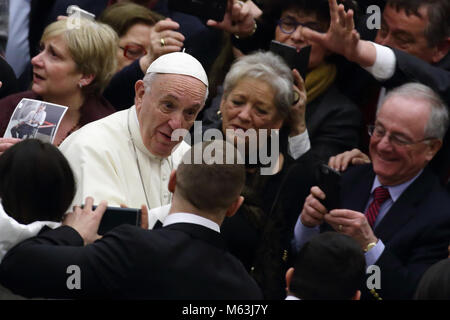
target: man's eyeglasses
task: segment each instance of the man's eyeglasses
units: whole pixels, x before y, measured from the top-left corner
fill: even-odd
[[[300,23],[295,20],[287,18],[283,18],[279,20],[278,19],[277,23],[283,33],[287,34],[291,34],[295,32],[298,27],[299,26],[308,27],[308,28],[318,32],[324,32],[322,25],[320,23],[316,22]]]
[[[118,47],[124,51],[124,56],[129,59],[131,60],[135,60],[147,54],[147,53],[146,49],[142,46],[138,45],[127,45],[124,47]]]
[[[417,141],[412,141],[397,134],[390,134],[388,137],[389,142],[393,145],[399,147],[411,146],[412,145],[424,142],[424,143],[428,143],[430,140],[435,139],[430,137]],[[386,134],[386,130],[383,127],[375,125],[368,125],[368,132],[369,136],[378,138],[379,139],[383,138]]]

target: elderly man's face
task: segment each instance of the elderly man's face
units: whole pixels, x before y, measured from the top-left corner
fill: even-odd
[[[429,24],[428,9],[424,6],[420,7],[418,11],[422,17],[413,14],[407,15],[403,9],[397,11],[394,7],[387,5],[383,12],[381,28],[378,32],[374,42],[399,49],[417,57],[430,63],[438,63],[448,52],[448,48],[436,46],[429,47],[424,31]]]
[[[174,130],[183,128],[188,130],[192,125],[196,117],[203,106],[206,92],[206,86],[198,79],[188,76],[172,74],[158,74],[153,80],[149,93],[145,91],[143,80],[136,83],[136,96],[135,101],[142,139],[144,144],[151,153],[157,156],[163,157],[167,157],[171,154],[172,150],[180,141],[171,141],[171,135]]]
[[[383,132],[384,136],[373,134],[370,141],[370,153],[373,165],[374,171],[383,185],[397,185],[405,182],[413,178],[433,157],[440,147],[440,141],[437,140],[425,141],[424,130],[429,117],[430,109],[429,105],[426,101],[402,96],[393,96],[384,102],[377,116],[377,119],[375,124],[377,132]],[[394,142],[393,136],[403,141],[416,143],[405,145],[399,145]]]

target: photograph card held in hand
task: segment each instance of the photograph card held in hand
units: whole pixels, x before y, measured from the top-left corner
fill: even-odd
[[[14,111],[5,132],[4,138],[17,138],[21,139],[34,138],[46,142],[53,143],[57,130],[64,115],[67,110],[67,107],[42,101],[24,98],[19,102]]]

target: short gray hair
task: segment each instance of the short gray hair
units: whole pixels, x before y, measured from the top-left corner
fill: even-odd
[[[150,72],[146,74],[145,75],[143,79],[145,91],[148,93],[151,89],[151,86],[156,77],[159,73],[151,72]],[[207,99],[209,92],[207,85],[206,87],[206,91],[205,96],[203,102],[203,107]]]
[[[424,100],[428,102],[430,107],[430,113],[428,121],[425,127],[424,134],[424,138],[432,138],[443,139],[448,128],[449,124],[449,116],[448,107],[438,94],[429,87],[423,84],[417,83],[407,83],[391,90],[385,97],[384,101],[394,96],[400,96],[408,98]]]
[[[284,119],[288,118],[290,113],[290,107],[292,106],[294,98],[293,87],[293,78],[292,71],[280,57],[270,52],[257,52],[252,54],[241,57],[232,65],[224,80],[224,99],[232,91],[239,81],[245,78],[251,78],[265,81],[275,92],[275,99],[274,103],[280,116]]]

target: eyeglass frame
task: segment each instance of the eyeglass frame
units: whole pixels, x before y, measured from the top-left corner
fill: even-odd
[[[406,147],[421,143],[425,143],[427,144],[432,140],[436,139],[438,138],[432,137],[428,137],[418,141],[404,141],[400,138],[399,138],[397,134],[393,133],[395,134],[389,134],[388,139],[389,143],[397,147]],[[380,135],[375,133],[375,129],[377,126],[376,124],[374,125],[367,125],[367,131],[370,137],[374,136],[381,139],[386,135],[386,130],[382,129],[383,133],[380,137]]]
[[[278,20],[277,19],[277,24],[282,32],[286,34],[292,34],[297,30],[298,26],[306,27],[312,30],[319,32],[325,32],[321,29],[313,28],[310,27],[311,23],[301,23],[291,19],[287,18],[282,18]],[[290,32],[289,32],[284,29],[283,30],[282,24],[286,22],[287,20],[291,21],[294,26],[295,24],[295,28]]]
[[[124,57],[128,58],[126,59],[134,60],[138,59],[143,56],[144,56],[148,53],[146,49],[142,46],[137,44],[130,44],[132,45],[127,44],[129,45],[125,45],[125,47],[120,46],[118,47],[124,51]],[[127,56],[127,53],[130,47],[136,47],[142,49],[144,53],[141,55],[135,58],[133,57]]]

